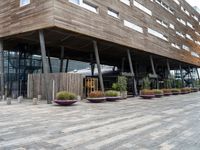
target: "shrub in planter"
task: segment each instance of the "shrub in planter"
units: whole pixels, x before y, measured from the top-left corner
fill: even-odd
[[[153,90],[156,98],[159,98],[163,96],[163,91],[158,89],[155,89]]]
[[[171,88],[172,95],[179,95],[181,92],[181,90],[176,88],[172,89]]]
[[[172,93],[171,89],[163,89],[164,96],[168,96],[172,95]]]
[[[145,99],[150,99],[155,97],[155,94],[153,90],[145,89],[143,90],[141,90],[140,93],[140,97],[144,98]]]
[[[193,92],[198,92],[199,90],[199,88],[195,87],[190,90]]]
[[[117,83],[113,83],[112,88],[113,90],[120,91],[120,95],[122,99],[126,99],[127,97],[127,78],[124,76],[118,76]]]
[[[191,92],[191,88],[182,88],[181,90],[181,94],[187,94]]]
[[[56,95],[56,100],[54,100],[54,102],[60,105],[65,106],[71,105],[77,102],[77,96],[73,93],[68,92],[64,91],[60,91],[62,92],[58,92]]]
[[[114,101],[119,100],[119,92],[112,90],[107,91],[105,92],[106,100],[109,101]]]
[[[94,91],[90,93],[87,99],[89,101],[93,103],[100,103],[106,100],[104,93],[101,91]]]

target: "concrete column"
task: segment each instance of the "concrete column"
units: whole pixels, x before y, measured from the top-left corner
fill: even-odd
[[[49,72],[48,63],[46,54],[46,50],[45,43],[44,34],[43,30],[40,30],[39,33],[39,37],[41,50],[42,58],[43,67],[44,75],[45,84],[46,94],[47,103],[50,104],[52,103],[49,96],[50,96],[49,93],[48,83],[49,83],[47,76]]]
[[[152,69],[153,74],[156,75],[155,66],[154,65],[153,58],[154,57],[150,56],[150,60]]]
[[[97,66],[99,79],[100,81],[101,91],[104,92],[105,90],[104,89],[103,76],[102,75],[100,62],[99,53],[98,46],[96,41],[93,41],[94,50],[96,59]]]
[[[3,41],[4,40],[0,39],[0,67],[1,81],[0,80],[1,84],[1,92],[2,96],[5,95],[4,86],[4,68],[3,53]]]
[[[191,72],[191,70],[190,65],[188,68],[190,77],[192,81],[192,87],[194,87],[194,83],[193,80],[194,82]]]
[[[168,77],[170,77],[171,76],[170,71],[171,70],[170,67],[169,60],[167,58],[167,65],[168,73]]]
[[[129,64],[130,70],[132,75],[133,83],[134,93],[137,97],[138,94],[136,81],[135,76],[135,75],[134,71],[131,57],[130,51],[128,48],[127,52]]]

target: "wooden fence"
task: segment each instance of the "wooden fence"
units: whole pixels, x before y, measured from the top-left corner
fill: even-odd
[[[46,77],[48,80],[47,86],[46,84],[45,86],[44,74],[30,74],[28,75],[27,90],[27,94],[28,98],[33,98],[39,96],[37,95],[41,95],[42,97],[42,99],[46,99],[47,95],[47,93],[46,89],[48,89],[48,96],[50,99],[54,99],[57,92],[61,91],[65,91],[72,92],[83,98],[84,94],[83,93],[83,76],[79,74],[69,73],[51,73],[46,76]]]

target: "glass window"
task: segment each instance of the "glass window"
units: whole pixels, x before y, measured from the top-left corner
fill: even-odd
[[[20,0],[20,7],[30,4],[30,0]]]

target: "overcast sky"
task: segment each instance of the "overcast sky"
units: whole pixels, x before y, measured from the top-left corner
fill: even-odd
[[[198,6],[200,9],[200,0],[186,0],[187,2],[193,6]]]

